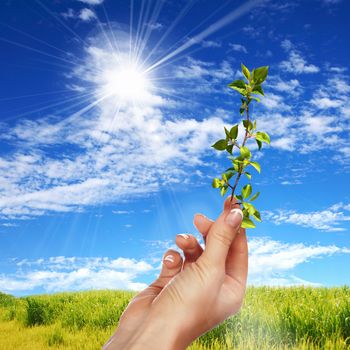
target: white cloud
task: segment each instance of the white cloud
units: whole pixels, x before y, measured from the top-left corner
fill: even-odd
[[[293,48],[293,46],[292,42],[288,39],[284,39],[281,43],[281,47],[286,51],[287,51],[287,52]]]
[[[146,24],[146,25],[149,29],[153,31],[153,30],[157,31],[162,29],[163,27],[163,25],[161,23],[157,22],[153,22],[151,23],[152,22]]]
[[[225,79],[231,80],[235,77],[235,73],[231,66],[229,62],[225,61],[221,62],[220,66],[217,66],[210,62],[206,62],[189,58],[187,61],[187,63],[176,68],[175,73],[175,77],[179,79],[200,79],[204,78],[211,79],[212,82],[216,83]]]
[[[102,257],[70,257],[60,256],[45,258],[39,258],[35,260],[25,259],[11,259],[12,272],[0,274],[0,290],[7,293],[22,293],[29,294],[35,291],[42,290],[48,292],[69,291],[91,289],[112,289],[141,290],[147,286],[144,282],[146,278],[154,278],[159,274],[161,257],[168,248],[177,249],[172,241],[144,241],[148,248],[148,258],[139,260],[120,257],[116,258]],[[322,259],[335,254],[350,254],[350,249],[335,246],[307,245],[300,243],[284,243],[263,237],[249,239],[249,283],[255,285],[282,285],[313,284],[313,282],[307,281],[295,276],[294,269],[315,259]]]
[[[137,280],[142,279],[146,275],[154,272],[155,268],[146,261],[119,257],[115,259],[104,257],[68,257],[60,256],[58,257],[42,258],[35,260],[26,260],[14,261],[18,269],[13,274],[0,274],[0,290],[11,293],[16,292],[29,292],[35,289],[42,289],[48,292],[52,292],[72,290],[97,289],[115,289],[138,290],[145,288],[146,284]]]
[[[326,5],[334,5],[339,3],[343,1],[341,0],[320,0]]]
[[[272,93],[266,93],[264,97],[261,97],[261,101],[262,105],[266,107],[269,110],[276,111],[274,112],[283,111],[289,111],[292,109],[291,108],[288,104],[284,103],[284,99],[285,99],[283,96]]]
[[[277,91],[284,93],[288,93],[288,95],[297,96],[299,96],[302,91],[302,88],[300,83],[299,80],[295,79],[287,80],[289,79],[282,79],[279,77],[271,77],[273,76],[269,77],[269,88],[271,88]]]
[[[238,44],[230,43],[229,46],[232,50],[237,52],[248,53],[248,52],[245,46],[244,46],[240,44]]]
[[[305,74],[314,73],[318,73],[320,69],[316,65],[307,63],[307,62],[301,55],[301,54],[294,50],[290,51],[288,60],[282,61],[280,64],[280,68],[285,71],[292,73],[298,74],[307,73]]]
[[[79,18],[83,21],[87,21],[85,22],[91,21],[91,20],[96,18],[96,15],[91,9],[85,8],[81,10],[79,14]]]
[[[347,230],[343,227],[338,226],[345,222],[350,221],[350,213],[344,214],[344,211],[350,211],[350,205],[346,205],[342,204],[336,204],[332,206],[328,209],[306,213],[299,213],[295,211],[291,210],[277,210],[277,212],[266,212],[265,218],[274,224],[279,225],[286,223],[306,227],[310,227],[318,230],[330,232],[343,231]]]
[[[221,117],[213,115],[200,119],[177,117],[172,108],[172,100],[150,89],[141,100],[134,104],[128,104],[122,100],[116,108],[116,96],[106,98],[90,111],[86,108],[69,116],[65,119],[60,116],[52,116],[34,121],[24,119],[1,136],[19,147],[5,156],[0,157],[0,218],[7,219],[19,218],[23,219],[53,211],[62,211],[83,210],[86,206],[99,204],[147,194],[157,191],[167,184],[190,181],[185,167],[206,166],[203,157],[207,155],[213,141],[221,135],[224,122]],[[103,46],[101,38],[90,39],[85,63],[75,68],[71,75],[79,85],[95,86],[90,92],[93,103],[104,88],[100,73],[116,64],[114,53],[107,47]],[[219,70],[209,64],[200,63],[209,78],[219,80],[232,75],[232,70],[228,62],[223,62]],[[120,45],[119,49],[127,56],[129,52],[128,40],[123,41],[123,35],[127,38],[129,34],[121,32],[117,36],[125,46]],[[62,151],[60,154],[52,153],[51,148],[59,147]],[[21,152],[22,147],[32,151]]]
[[[310,102],[318,108],[321,109],[337,108],[343,105],[343,101],[336,99],[332,99],[328,97],[314,97]]]
[[[75,18],[76,17],[75,13],[73,9],[69,8],[66,12],[61,13],[61,16],[65,19]]]
[[[127,214],[131,214],[135,212],[132,210],[113,210],[112,213],[119,215]]]
[[[332,66],[328,66],[327,68],[330,72],[339,73],[339,74],[343,73],[347,71],[347,68],[345,67]]]
[[[314,259],[318,259],[337,254],[350,254],[350,249],[338,247],[333,245],[328,246],[314,245],[306,245],[302,243],[284,243],[264,237],[249,240],[249,268],[248,283],[256,285],[281,285],[285,286],[303,284],[314,284],[299,278],[294,275],[293,270],[298,266],[309,262]]]
[[[103,3],[105,1],[103,0],[77,0],[80,2],[90,5],[94,6],[95,5],[99,5]]]
[[[203,40],[201,43],[203,47],[208,48],[217,48],[222,46],[221,42],[218,41],[208,40],[209,41]]]

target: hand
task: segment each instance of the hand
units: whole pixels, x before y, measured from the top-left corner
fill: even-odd
[[[214,222],[199,214],[195,216],[194,223],[198,230],[203,236],[206,245],[204,252],[194,235],[177,235],[176,242],[179,248],[183,250],[185,258],[184,263],[180,254],[173,250],[167,251],[163,259],[163,265],[160,275],[151,285],[134,297],[120,318],[118,329],[103,349],[185,349],[193,340],[214,327],[239,310],[245,293],[248,263],[247,241],[244,229],[240,229],[242,218],[242,213],[235,201],[230,202],[230,196],[225,202],[223,211],[218,219]]]

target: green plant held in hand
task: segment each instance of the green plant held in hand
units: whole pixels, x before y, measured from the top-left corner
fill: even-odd
[[[252,161],[252,153],[247,146],[247,141],[251,139],[255,140],[260,151],[263,143],[270,144],[270,136],[265,132],[261,131],[257,131],[257,122],[252,120],[250,114],[250,105],[253,100],[260,102],[260,99],[255,95],[265,95],[261,85],[265,81],[268,74],[268,66],[260,67],[251,71],[243,64],[241,64],[243,74],[246,80],[235,80],[227,86],[239,92],[241,96],[241,101],[240,114],[243,118],[242,122],[244,129],[244,136],[241,144],[238,143],[238,124],[234,125],[230,130],[224,128],[226,137],[215,142],[212,147],[219,151],[225,151],[229,153],[228,160],[229,158],[233,165],[222,173],[221,178],[214,178],[212,184],[213,188],[219,188],[222,196],[224,196],[230,187],[232,199],[236,198],[242,206],[243,216],[242,228],[256,228],[255,224],[251,218],[261,222],[261,217],[259,211],[253,206],[252,202],[258,198],[260,192],[253,194],[252,186],[250,182],[252,177],[249,169],[253,168],[260,173],[261,169],[260,165],[257,161]],[[249,181],[241,190],[240,194],[235,193],[240,180],[243,173]],[[229,181],[234,178],[233,186]],[[238,156],[233,151],[237,149]]]

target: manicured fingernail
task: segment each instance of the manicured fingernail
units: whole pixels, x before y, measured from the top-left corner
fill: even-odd
[[[164,261],[169,261],[173,263],[175,260],[174,261],[174,256],[172,255],[167,255],[164,259]]]
[[[243,217],[243,214],[241,210],[237,208],[235,208],[230,211],[230,213],[226,216],[225,221],[226,223],[231,226],[235,229],[239,229],[240,228]]]
[[[180,236],[184,238],[186,240],[190,238],[190,236],[186,234],[178,234],[178,236]]]

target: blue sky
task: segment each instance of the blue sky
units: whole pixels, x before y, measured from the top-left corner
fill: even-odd
[[[262,174],[253,176],[253,187],[262,192],[256,203],[262,214],[263,222],[248,232],[250,257],[249,283],[256,285],[341,285],[349,283],[350,244],[349,239],[350,204],[349,183],[350,148],[349,144],[350,114],[349,50],[346,21],[350,8],[349,2],[338,0],[283,1],[140,1],[80,0],[34,1],[6,0],[0,7],[0,290],[16,295],[96,288],[141,289],[157,276],[163,252],[174,246],[175,234],[188,232],[199,236],[192,223],[194,213],[202,213],[215,220],[224,203],[218,192],[211,188],[211,180],[229,166],[228,160],[209,146],[223,135],[223,128],[239,122],[239,97],[226,86],[233,80],[241,78],[240,67],[241,61],[250,68],[266,65],[270,67],[265,89],[266,97],[252,110],[259,129],[271,134],[271,145],[259,152],[253,147],[254,158],[262,164]]]

